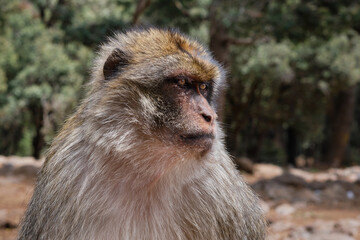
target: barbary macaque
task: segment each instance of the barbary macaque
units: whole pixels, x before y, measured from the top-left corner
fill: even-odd
[[[117,34],[101,47],[93,68],[89,90],[84,100],[73,116],[68,119],[60,133],[54,140],[48,152],[17,239],[26,240],[44,239],[51,240],[180,240],[217,240],[221,239],[258,240],[265,239],[266,223],[257,197],[246,184],[235,168],[224,147],[222,131],[217,121],[216,100],[224,84],[224,71],[203,46],[176,31],[150,28]]]

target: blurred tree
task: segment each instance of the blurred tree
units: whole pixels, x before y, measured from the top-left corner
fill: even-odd
[[[48,139],[52,137],[57,128],[50,115],[54,112],[63,119],[70,111],[78,98],[85,70],[91,56],[90,52],[82,46],[65,45],[61,42],[63,38],[63,33],[55,28],[46,31],[47,25],[37,16],[38,12],[28,2],[9,3],[9,11],[1,27],[1,40],[4,44],[1,49],[1,55],[6,57],[0,61],[0,69],[3,74],[0,109],[1,120],[1,138],[6,140],[0,147],[1,152],[8,154],[31,154],[38,159],[45,145],[45,133],[49,134]],[[56,110],[54,103],[61,97],[64,101]],[[46,122],[51,129],[44,129]],[[76,52],[72,51],[73,47],[77,47]]]
[[[259,159],[264,138],[273,138],[274,145],[284,141],[288,156],[287,161],[293,164],[301,146],[304,151],[315,146],[325,145],[322,159],[329,165],[337,166],[342,162],[350,133],[357,79],[358,64],[357,47],[355,43],[343,43],[348,47],[342,47],[335,44],[339,39],[358,38],[360,6],[357,1],[351,1],[331,3],[327,1],[277,1],[267,2],[258,1],[240,4],[236,6],[232,5],[234,14],[230,10],[226,11],[226,18],[231,21],[230,33],[240,36],[248,35],[256,43],[249,47],[233,47],[232,70],[231,88],[228,95],[228,102],[227,121],[230,126],[230,132],[238,134],[229,138],[234,155],[245,154],[255,159]],[[235,22],[242,22],[241,29],[236,28]],[[325,52],[333,54],[321,57]],[[326,138],[329,143],[320,144]],[[330,116],[330,108],[334,114]],[[324,125],[326,119],[329,124]],[[258,33],[253,33],[256,28]],[[344,66],[338,65],[345,62]]]
[[[133,25],[154,25],[162,27],[175,27],[208,45],[215,56],[228,70],[228,90],[220,99],[220,111],[227,134],[227,145],[234,156],[245,155],[257,161],[295,164],[296,155],[303,154],[321,159],[324,165],[340,166],[346,158],[357,159],[360,115],[358,109],[359,61],[360,3],[356,0],[337,1],[319,0],[256,1],[204,0],[106,0],[102,1],[84,0],[56,0],[50,1],[0,0],[0,110],[0,153],[39,156],[64,120],[77,104],[82,94],[82,85],[87,79],[87,72],[96,46],[114,31]],[[351,150],[347,155],[347,147],[350,142]],[[354,128],[351,134],[351,124]]]
[[[268,28],[273,35],[278,39],[288,39],[299,44],[309,41],[316,41],[317,49],[314,53],[318,61],[312,62],[313,66],[309,69],[313,75],[318,77],[318,83],[320,87],[329,89],[326,98],[326,105],[325,121],[323,138],[323,152],[322,163],[329,166],[338,167],[344,159],[344,154],[348,144],[350,134],[354,111],[356,87],[359,81],[358,70],[358,49],[356,42],[358,38],[360,24],[359,20],[360,14],[360,3],[355,0],[336,2],[332,2],[321,0],[313,0],[309,1],[273,1],[269,6],[269,13],[266,18],[271,27]]]
[[[327,134],[325,134],[323,162],[330,163],[332,167],[339,167],[344,159],[351,132],[351,128],[353,123],[356,97],[356,92],[357,86],[360,81],[360,36],[355,32],[348,33],[333,37],[329,42],[321,47],[318,52],[317,61],[320,66],[323,70],[323,78],[330,86],[332,93],[327,105],[327,120],[326,124]]]

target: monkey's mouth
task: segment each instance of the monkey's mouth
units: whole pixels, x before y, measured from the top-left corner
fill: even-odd
[[[212,134],[204,134],[198,133],[200,134],[192,134],[180,135],[181,139],[185,141],[191,141],[204,140],[208,139],[212,140],[214,139],[214,135]]]
[[[204,133],[196,133],[194,134],[186,134],[180,135],[181,140],[187,145],[190,147],[195,148],[201,150],[209,150],[212,146],[214,139],[214,134]]]

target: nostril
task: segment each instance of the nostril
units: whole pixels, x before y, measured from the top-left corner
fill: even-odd
[[[212,117],[211,116],[206,114],[202,114],[202,115],[206,122],[211,122],[212,121]]]

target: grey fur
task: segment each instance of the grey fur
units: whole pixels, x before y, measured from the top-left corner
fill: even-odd
[[[149,34],[158,35],[174,34],[170,31],[151,29],[146,31],[133,32],[118,35],[103,46],[95,63],[89,93],[75,114],[68,120],[60,134],[54,141],[49,151],[19,233],[18,239],[93,240],[108,239],[140,240],[227,239],[258,240],[265,239],[266,225],[257,197],[243,181],[224,148],[222,130],[217,126],[216,138],[212,149],[204,155],[195,157],[190,150],[178,148],[161,134],[154,134],[155,116],[183,128],[190,127],[176,120],[174,116],[162,116],[158,109],[158,100],[143,90],[152,86],[172,71],[177,59],[174,55],[153,58],[151,64],[138,56],[132,60],[115,80],[105,81],[102,72],[103,66],[110,53],[116,48],[122,49],[130,56],[134,57],[128,46],[139,36]],[[215,94],[222,84],[223,76],[221,70],[215,80]],[[206,51],[202,49],[203,58],[222,70]],[[157,41],[152,40],[147,48],[156,48]],[[116,89],[112,84],[117,81]]]

